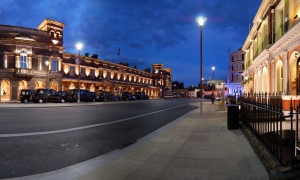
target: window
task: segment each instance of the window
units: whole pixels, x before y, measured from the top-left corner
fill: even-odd
[[[84,77],[85,73],[85,68],[82,68],[81,66],[81,72],[80,73],[81,77]]]
[[[93,69],[91,69],[90,74],[90,78],[94,78],[95,76],[95,72],[94,74],[95,70]]]
[[[27,59],[26,51],[22,50],[20,56],[20,68],[26,68],[26,57]]]
[[[38,70],[42,70],[42,58],[38,58]]]
[[[53,59],[52,62],[52,72],[57,72],[58,70],[57,66],[58,62],[58,61]]]
[[[3,67],[6,68],[7,68],[8,64],[7,59],[7,55],[4,55]]]
[[[29,57],[28,58],[27,68],[31,68],[30,69],[32,68],[31,63],[32,65],[32,59],[33,58]]]
[[[75,66],[70,66],[70,76],[74,76],[75,74]]]

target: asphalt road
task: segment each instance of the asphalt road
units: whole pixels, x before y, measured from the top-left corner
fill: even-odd
[[[88,103],[78,106],[69,105],[71,106],[48,107],[36,105],[38,107],[32,108],[11,108],[0,107],[0,179],[5,178],[19,177],[52,171],[82,162],[89,159],[102,155],[117,149],[121,149],[134,143],[139,139],[196,108],[187,103],[199,101],[199,99],[163,99],[159,100],[140,101],[93,104]]]

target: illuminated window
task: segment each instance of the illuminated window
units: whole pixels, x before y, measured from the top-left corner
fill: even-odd
[[[20,56],[20,68],[26,68],[26,62],[27,56],[26,51],[22,50]]]

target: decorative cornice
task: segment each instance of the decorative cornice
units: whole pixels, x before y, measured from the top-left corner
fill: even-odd
[[[35,29],[28,28],[15,26],[1,25],[0,26],[0,32],[8,32],[21,33],[34,35],[41,36],[49,37],[50,38],[47,32],[45,31],[43,31]]]

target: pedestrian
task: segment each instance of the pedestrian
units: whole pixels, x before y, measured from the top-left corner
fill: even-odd
[[[211,94],[211,100],[212,104],[214,104],[215,96],[213,91]]]

